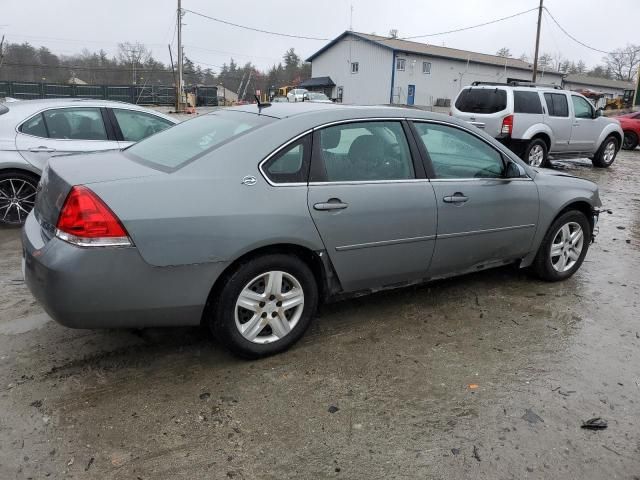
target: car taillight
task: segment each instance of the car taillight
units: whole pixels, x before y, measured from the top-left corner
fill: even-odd
[[[513,130],[513,115],[505,116],[502,122],[501,132],[502,134],[511,135]]]
[[[56,227],[56,237],[78,246],[128,246],[132,244],[126,231],[117,217],[101,199],[88,188],[81,186],[74,186],[70,191],[61,210]]]

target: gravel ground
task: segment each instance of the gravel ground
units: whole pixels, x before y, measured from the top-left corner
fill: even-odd
[[[0,228],[0,478],[191,479],[378,478],[481,479],[540,478],[640,479],[640,334],[639,313],[640,265],[640,151],[621,153],[611,169],[594,170],[588,161],[557,162],[554,167],[598,181],[605,207],[613,213],[601,216],[600,234],[580,271],[566,283],[544,284],[513,268],[498,269],[418,287],[393,291],[324,306],[307,336],[288,353],[260,361],[244,362],[225,353],[201,329],[163,329],[104,331],[69,330],[49,320],[21,282],[19,230]],[[598,431],[580,429],[583,420],[604,417],[609,428]]]

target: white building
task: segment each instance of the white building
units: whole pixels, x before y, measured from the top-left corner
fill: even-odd
[[[567,74],[563,81],[563,88],[570,90],[581,90],[586,89],[603,94],[608,98],[623,97],[625,90],[633,90],[635,87],[633,83],[616,80],[607,79],[595,77],[591,77],[587,75],[577,74]]]
[[[334,85],[330,96],[345,103],[362,104],[403,104],[427,106],[447,106],[463,86],[470,85],[473,81],[506,83],[513,80],[531,81],[533,68],[531,64],[517,59],[507,58],[368,34],[346,31],[307,59],[312,65],[312,78],[327,77]],[[563,76],[556,72],[540,71],[537,82],[560,85]]]

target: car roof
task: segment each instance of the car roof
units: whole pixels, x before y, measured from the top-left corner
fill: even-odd
[[[2,116],[6,118],[25,119],[30,115],[48,108],[80,106],[91,107],[101,107],[120,108],[145,112],[152,113],[177,123],[178,120],[160,112],[138,105],[124,102],[96,99],[70,98],[58,98],[54,99],[44,99],[22,100],[3,104],[10,110],[7,114]]]
[[[259,108],[258,104],[249,104],[228,108],[224,110],[237,111],[258,114],[280,119],[295,117],[324,117],[321,119],[340,120],[354,118],[388,117],[397,118],[422,118],[433,119],[442,118],[442,115],[411,107],[392,105],[365,106],[333,103],[299,102],[276,102],[268,106]],[[449,122],[452,117],[446,117]]]

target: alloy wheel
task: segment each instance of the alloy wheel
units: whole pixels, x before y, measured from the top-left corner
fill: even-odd
[[[23,223],[35,204],[36,190],[37,186],[33,182],[20,178],[5,178],[0,181],[0,222],[12,225],[19,225]]]
[[[568,222],[561,227],[555,235],[550,250],[551,264],[556,271],[563,273],[571,269],[579,259],[584,245],[584,233],[580,224],[576,222]]]
[[[539,145],[535,145],[529,150],[528,161],[529,165],[535,167],[539,167],[542,165],[544,158],[544,152],[543,148]]]
[[[293,330],[301,318],[304,308],[304,292],[300,283],[293,275],[282,271],[269,271],[254,278],[245,286],[236,300],[235,310],[235,323],[238,330],[245,339],[253,343],[264,344],[274,342],[283,338]]]
[[[608,164],[612,162],[615,156],[616,151],[615,153],[616,148],[615,141],[611,140],[606,145],[603,154],[603,158],[604,162]]]

